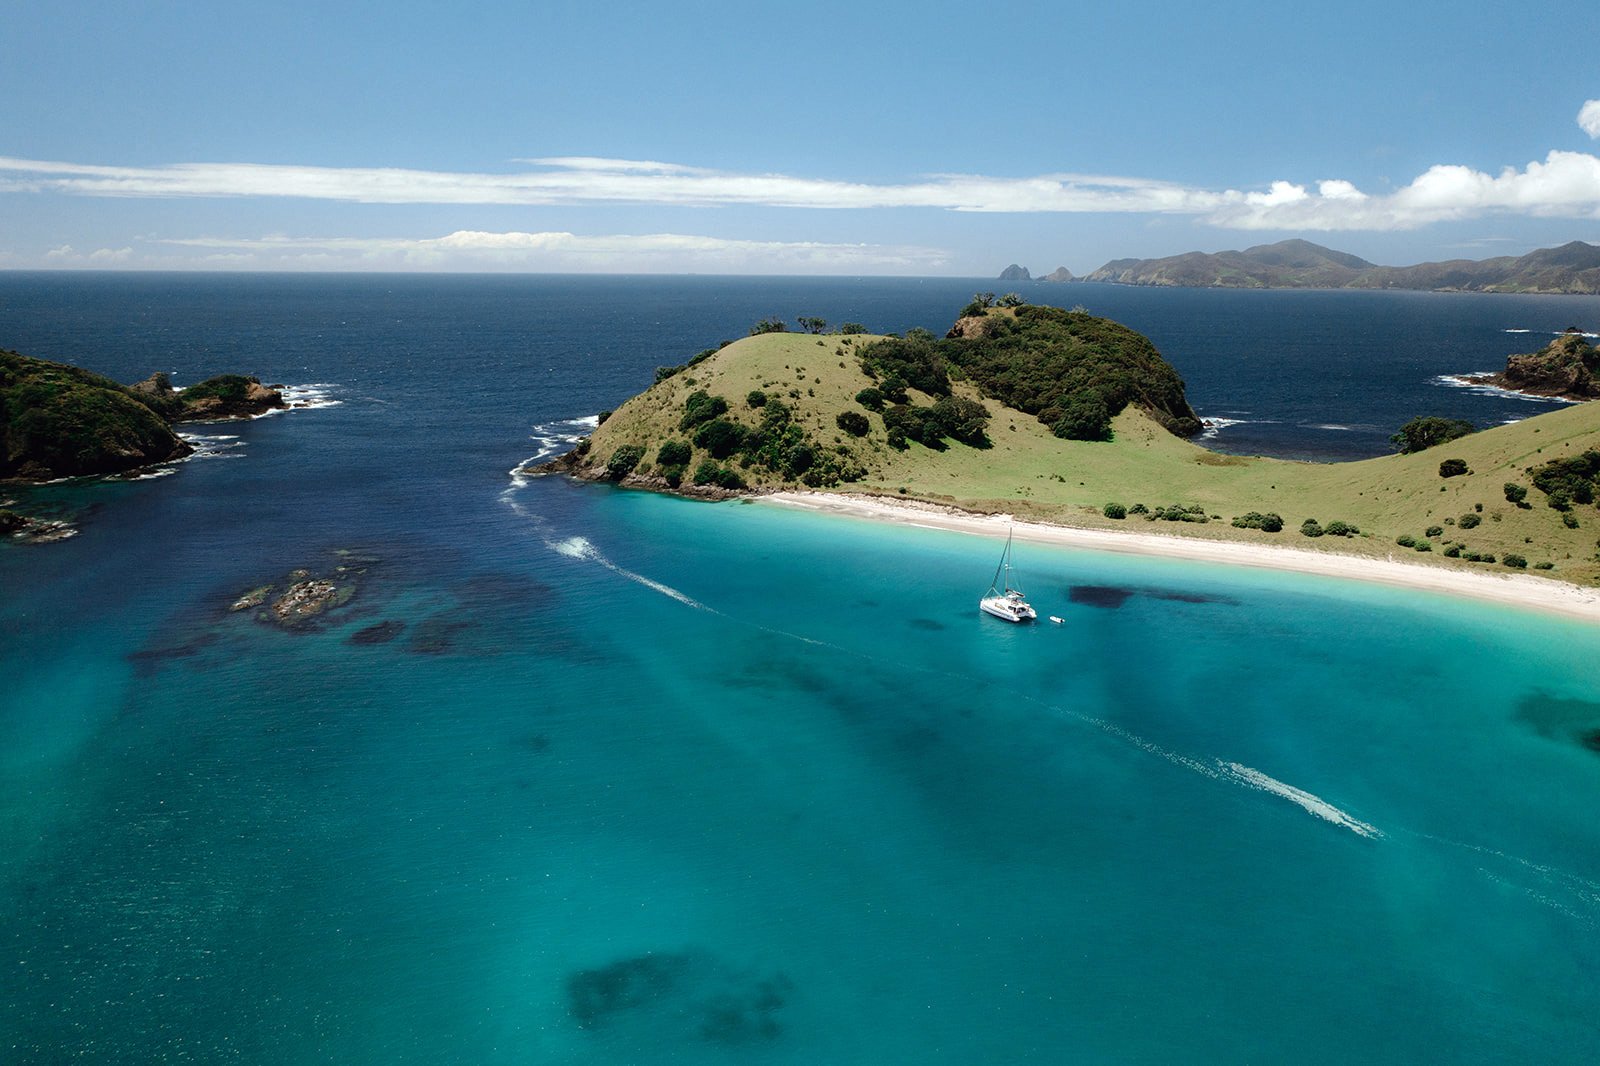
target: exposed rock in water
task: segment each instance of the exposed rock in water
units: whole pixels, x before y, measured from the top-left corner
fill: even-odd
[[[340,588],[329,580],[313,579],[295,583],[270,606],[271,614],[278,623],[288,626],[299,625],[334,606]]]
[[[367,569],[343,563],[335,568],[331,577],[316,576],[309,569],[301,568],[291,571],[283,581],[284,591],[274,599],[273,594],[280,584],[270,583],[254,587],[231,600],[228,609],[231,613],[266,608],[255,615],[259,620],[274,623],[289,629],[296,629],[310,626],[327,612],[348,604],[354,597],[357,590],[356,579]],[[340,557],[349,560],[371,558],[341,552]]]
[[[1000,273],[998,280],[1005,281],[1027,281],[1032,279],[1028,268],[1012,263]]]
[[[250,609],[262,606],[270,595],[275,586],[268,584],[251,590],[243,594],[230,605],[229,610],[233,612]]]
[[[1509,356],[1505,371],[1497,374],[1471,376],[1466,380],[1529,394],[1584,401],[1600,398],[1600,352],[1577,328],[1570,328],[1537,352]]]
[[[1053,271],[1037,279],[1045,282],[1060,283],[1065,283],[1074,281],[1075,277],[1065,266],[1057,268]]]
[[[0,536],[22,543],[37,544],[57,542],[76,535],[78,530],[68,522],[61,520],[36,518],[8,510],[0,510]]]

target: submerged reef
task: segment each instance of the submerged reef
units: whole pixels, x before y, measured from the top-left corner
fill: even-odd
[[[661,1035],[733,1047],[776,1039],[782,1033],[778,1015],[793,992],[792,982],[782,973],[765,975],[733,966],[705,951],[689,950],[677,952],[650,952],[570,974],[566,983],[569,1014],[581,1029],[594,1031],[634,1024],[647,1025]]]

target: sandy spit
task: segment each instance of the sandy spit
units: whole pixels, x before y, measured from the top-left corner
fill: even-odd
[[[783,492],[758,497],[761,502],[824,513],[1001,538],[1011,529],[1018,540],[1089,550],[1168,557],[1215,563],[1281,570],[1376,583],[1477,599],[1600,624],[1600,590],[1525,574],[1461,571],[1395,560],[1342,555],[1282,547],[1016,521],[1009,514],[982,515],[925,503],[854,494]]]

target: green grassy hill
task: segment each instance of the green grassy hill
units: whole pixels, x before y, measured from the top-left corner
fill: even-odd
[[[989,415],[987,448],[949,442],[940,450],[911,440],[902,451],[892,446],[882,413],[863,409],[856,394],[882,384],[864,371],[857,353],[877,338],[774,333],[745,338],[633,398],[597,428],[584,451],[568,458],[566,467],[581,476],[665,490],[665,468],[677,467],[682,490],[693,490],[694,472],[709,456],[680,425],[695,393],[726,397],[729,407],[720,417],[753,431],[775,400],[841,477],[825,488],[911,498],[1065,524],[1243,541],[1378,557],[1391,554],[1446,566],[1503,571],[1509,554],[1571,582],[1600,584],[1600,509],[1582,502],[1561,513],[1531,481],[1532,469],[1600,448],[1600,404],[1578,405],[1462,438],[1422,452],[1349,463],[1319,464],[1216,454],[1174,435],[1136,404],[1115,415],[1112,441],[1063,440],[1036,417],[984,397],[970,381],[954,380],[953,395],[982,403]],[[714,464],[733,473],[752,491],[806,487],[805,479],[729,457]],[[1154,519],[1135,513],[1117,521],[1103,513],[1109,503],[1173,515],[1177,508],[1206,515],[1207,522]],[[1231,520],[1254,512],[1281,516],[1281,532],[1235,527]],[[1335,521],[1360,530],[1353,536],[1303,536],[1307,518],[1325,529]],[[864,415],[868,431],[859,437],[838,426],[837,417],[846,412]],[[669,441],[682,442],[690,454],[679,462],[662,463],[659,449]],[[1469,473],[1441,478],[1444,459],[1462,459]],[[612,461],[622,449],[638,454],[636,464],[623,473]],[[1526,507],[1506,498],[1507,481],[1527,488]],[[930,405],[935,398],[912,388],[907,396],[913,405]],[[1401,536],[1429,544],[1426,552],[1396,544]],[[751,391],[763,392],[768,407],[748,406]],[[1495,557],[1495,563],[1467,561],[1471,554]],[[700,491],[720,494],[714,482]]]

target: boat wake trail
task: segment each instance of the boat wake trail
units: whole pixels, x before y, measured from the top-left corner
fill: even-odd
[[[1255,769],[1238,763],[1219,760],[1217,764],[1225,776],[1252,788],[1279,796],[1296,804],[1315,816],[1368,838],[1381,838],[1384,834],[1373,826],[1355,818],[1317,796],[1277,780]]]
[[[620,576],[644,586],[697,610],[719,613],[682,592],[668,585],[661,583],[616,564],[599,551],[592,543],[582,536],[573,536],[561,540],[545,539],[546,546],[557,553],[575,559],[594,562]]]

